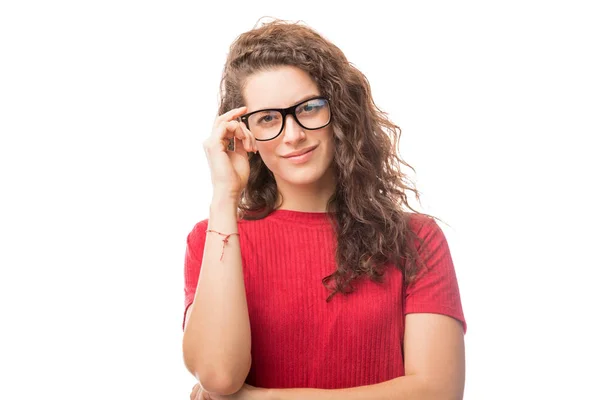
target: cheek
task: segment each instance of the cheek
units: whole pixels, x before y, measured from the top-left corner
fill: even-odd
[[[327,147],[327,157],[328,161],[329,161],[333,160],[335,151],[335,141],[333,135],[333,133],[331,133],[326,143]]]
[[[270,169],[272,169],[273,163],[276,162],[276,154],[275,150],[276,146],[273,145],[272,142],[257,142],[257,146],[258,152],[266,166]]]

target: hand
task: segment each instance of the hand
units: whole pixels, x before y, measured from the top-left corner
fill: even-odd
[[[245,384],[243,386],[239,391],[233,394],[225,396],[218,395],[214,394],[210,394],[202,389],[201,385],[198,383],[194,386],[190,396],[190,400],[263,400],[265,397],[265,389],[258,388]]]
[[[203,146],[210,166],[214,194],[230,196],[236,200],[247,184],[249,175],[249,164],[247,152],[253,152],[257,151],[256,141],[251,132],[246,128],[245,124],[235,119],[244,114],[246,110],[245,106],[228,111],[216,118],[213,126],[213,130],[209,138],[205,141]],[[231,137],[235,142],[235,151],[228,151],[227,147]]]

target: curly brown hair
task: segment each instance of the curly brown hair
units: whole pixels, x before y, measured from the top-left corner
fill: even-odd
[[[221,79],[219,115],[245,104],[243,90],[248,77],[254,73],[282,66],[294,66],[308,73],[314,80],[321,93],[330,99],[335,146],[333,166],[336,178],[336,188],[326,207],[337,235],[336,263],[337,270],[323,279],[323,283],[330,291],[328,301],[338,292],[346,294],[353,291],[352,281],[363,276],[380,283],[384,274],[384,266],[389,263],[401,269],[406,284],[411,282],[424,264],[418,255],[414,240],[422,241],[409,226],[410,212],[430,216],[416,211],[408,204],[407,191],[412,191],[420,204],[419,193],[414,185],[400,169],[401,165],[414,169],[399,157],[396,150],[401,131],[374,102],[368,80],[345,56],[340,49],[314,30],[299,22],[292,22],[276,19],[242,34],[231,44]],[[273,175],[263,162],[260,156],[250,153],[250,174],[247,186],[242,193],[238,207],[241,218],[248,220],[263,218],[280,206],[277,186]]]

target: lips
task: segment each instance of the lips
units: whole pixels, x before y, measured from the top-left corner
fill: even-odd
[[[300,156],[309,152],[313,150],[318,146],[316,145],[294,152],[290,153],[282,157],[285,158],[289,158],[293,157]]]

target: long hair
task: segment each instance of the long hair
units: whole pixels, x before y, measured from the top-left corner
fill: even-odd
[[[419,214],[408,204],[407,191],[412,191],[419,202],[419,192],[401,170],[402,165],[414,171],[412,167],[400,158],[396,150],[401,131],[374,103],[368,79],[348,61],[340,49],[314,30],[298,22],[294,23],[275,19],[240,35],[230,46],[221,80],[219,114],[244,105],[243,90],[248,77],[257,72],[283,66],[294,66],[306,72],[315,82],[321,93],[330,99],[335,147],[333,166],[336,178],[336,190],[326,206],[337,236],[336,271],[323,279],[323,283],[330,291],[328,301],[337,293],[353,292],[352,281],[365,277],[381,283],[386,264],[392,264],[402,271],[405,284],[410,283],[424,264],[418,256],[414,240],[421,240],[409,227],[410,211]],[[250,173],[248,183],[242,193],[238,207],[241,219],[262,219],[279,206],[277,186],[273,175],[263,162],[259,154],[250,153]]]

